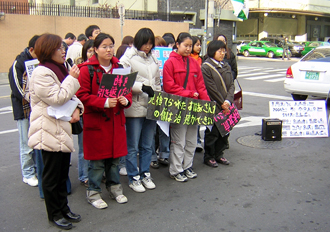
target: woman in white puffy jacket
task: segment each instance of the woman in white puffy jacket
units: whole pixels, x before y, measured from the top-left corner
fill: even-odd
[[[79,75],[79,69],[75,66],[71,67],[70,74],[64,65],[65,59],[65,51],[63,46],[61,37],[53,34],[44,34],[36,41],[35,48],[35,52],[40,63],[38,67],[34,70],[29,83],[30,102],[32,111],[30,117],[29,139],[28,144],[31,148],[41,150],[44,167],[42,177],[42,184],[47,212],[50,223],[61,229],[72,229],[72,222],[79,222],[81,219],[80,215],[72,213],[68,205],[66,181],[68,177],[71,153],[74,149],[71,124],[79,121],[80,114],[83,112],[83,106],[79,99],[75,96],[76,91],[81,87],[77,79]],[[73,111],[72,118],[70,122],[57,119],[48,115],[47,108],[50,106],[61,106],[70,100],[77,102],[78,106]]]
[[[156,121],[152,120],[146,119],[148,101],[149,97],[153,97],[155,91],[161,91],[159,67],[157,59],[152,55],[151,51],[155,46],[155,37],[151,29],[147,28],[141,28],[134,37],[134,46],[126,50],[125,54],[121,57],[120,62],[124,67],[131,67],[131,72],[138,72],[137,77],[132,89],[133,97],[133,102],[131,108],[125,109],[126,123],[127,143],[128,153],[126,157],[126,167],[129,180],[129,187],[138,192],[144,192],[146,187],[148,189],[153,189],[156,187],[151,178],[149,169],[152,155],[152,145],[156,127]],[[137,167],[137,153],[139,153],[139,170]]]

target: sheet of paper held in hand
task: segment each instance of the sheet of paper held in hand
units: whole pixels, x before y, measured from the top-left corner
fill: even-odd
[[[74,111],[77,107],[78,103],[77,101],[70,100],[64,104],[60,106],[51,106],[47,107],[47,111],[48,115],[57,119],[65,121],[70,121],[72,117],[71,117]]]

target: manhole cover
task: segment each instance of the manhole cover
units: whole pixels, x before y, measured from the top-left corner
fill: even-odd
[[[239,137],[237,140],[238,143],[244,146],[252,147],[252,148],[271,149],[275,149],[273,150],[280,149],[290,147],[292,147],[296,145],[296,143],[294,140],[288,139],[282,139],[282,141],[265,141],[261,139],[261,136],[254,135],[251,135],[247,136]]]

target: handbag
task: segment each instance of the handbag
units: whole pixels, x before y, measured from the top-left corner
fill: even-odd
[[[83,129],[80,123],[80,121],[78,121],[76,122],[71,124],[72,128],[72,134],[78,135],[78,134],[82,133]]]
[[[242,110],[243,106],[243,102],[242,89],[237,79],[233,80],[237,82],[237,86],[239,87],[239,91],[234,94],[234,103],[238,110]]]

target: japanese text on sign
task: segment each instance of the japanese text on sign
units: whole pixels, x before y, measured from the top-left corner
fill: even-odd
[[[283,121],[282,126],[282,138],[295,137],[328,137],[328,127],[326,115],[326,110],[325,101],[270,101],[269,104],[270,113],[270,117],[278,118]]]
[[[186,125],[212,125],[214,120],[213,118],[216,106],[214,102],[188,98],[170,94],[163,92],[155,91],[154,97],[150,98],[148,103],[147,118],[152,120],[156,120],[165,121],[171,123]]]
[[[109,74],[103,74],[103,75],[99,88],[97,96],[107,98],[117,98],[117,97],[126,95],[131,92],[132,87],[135,81],[137,74],[137,72],[125,75]]]

